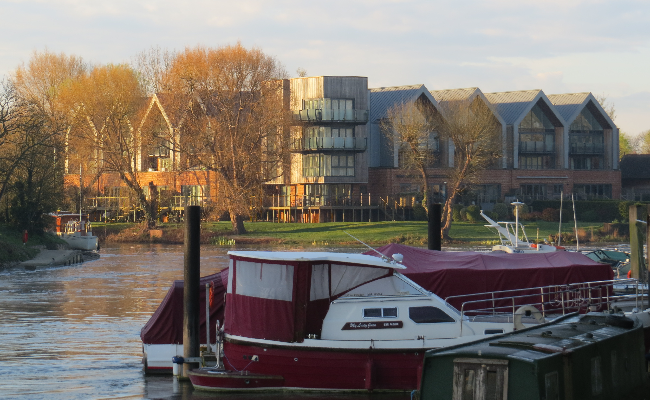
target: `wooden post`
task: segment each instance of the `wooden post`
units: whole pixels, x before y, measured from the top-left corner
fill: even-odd
[[[638,209],[636,205],[631,205],[629,208],[629,220],[630,242],[630,255],[631,277],[639,280],[640,265],[643,263],[643,247],[639,235],[638,223],[637,222]]]
[[[428,228],[428,249],[441,251],[441,223],[442,205],[438,203],[433,204],[429,203]]]
[[[200,357],[199,328],[199,318],[200,308],[199,304],[200,288],[200,226],[201,206],[186,206],[185,209],[184,268],[184,290],[183,294],[184,302],[183,333],[183,354],[184,358],[195,357]],[[183,363],[183,377],[187,377],[189,371],[193,369],[198,364],[190,363]]]

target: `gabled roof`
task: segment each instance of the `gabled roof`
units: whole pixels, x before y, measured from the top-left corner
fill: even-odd
[[[430,91],[430,92],[437,102],[465,100],[469,99],[475,95],[483,94],[478,87],[471,88],[450,89],[440,90],[434,90]]]
[[[551,102],[541,89],[534,89],[534,90],[514,91],[508,92],[486,93],[486,98],[495,106],[497,111],[508,125],[517,125],[541,98],[549,106],[550,110],[563,126],[567,125],[561,115],[553,106]]]
[[[621,179],[650,179],[650,154],[628,154],[623,156],[620,162]]]
[[[507,124],[496,108],[479,88],[474,87],[472,88],[449,89],[443,90],[437,90],[431,91],[431,93],[438,103],[443,103],[449,101],[463,101],[468,100],[474,97],[480,97],[483,101],[492,111],[494,115],[502,126],[503,127]]]
[[[587,105],[591,101],[610,125],[612,127],[616,126],[607,113],[602,107],[596,98],[589,92],[582,92],[580,93],[573,93],[548,95],[548,99],[552,102],[555,107],[569,125],[577,118],[580,113]]]
[[[373,88],[369,89],[370,110],[369,121],[374,122],[383,118],[387,115],[388,110],[396,104],[403,104],[416,101],[419,97],[423,95],[428,98],[433,105],[437,107],[437,102],[422,83],[417,85],[412,85],[389,87]]]

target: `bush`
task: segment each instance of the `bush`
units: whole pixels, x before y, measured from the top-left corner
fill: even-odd
[[[595,210],[586,210],[581,213],[578,217],[579,221],[589,222],[596,221],[600,220],[598,212]]]
[[[493,208],[493,213],[497,214],[495,220],[504,220],[508,218],[508,208],[506,204],[502,203],[496,203]]]
[[[541,219],[542,219],[542,213],[540,212],[533,211],[531,212],[521,213],[519,217],[520,220],[527,221],[535,221]]]
[[[458,205],[454,205],[452,208],[452,220],[455,222],[460,222],[462,221],[462,217],[460,212],[462,208],[462,206]]]
[[[460,217],[462,221],[467,221],[467,208],[464,207],[460,209]]]
[[[427,221],[428,219],[426,211],[424,207],[420,204],[416,204],[413,208],[413,219],[417,221]]]
[[[475,223],[483,218],[480,215],[480,210],[478,206],[474,205],[471,205],[466,208],[466,217],[469,222],[474,223]]]

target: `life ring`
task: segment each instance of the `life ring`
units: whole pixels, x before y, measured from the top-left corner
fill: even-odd
[[[627,278],[630,279],[631,279],[632,275],[632,270],[630,269],[627,274]]]
[[[521,321],[524,316],[528,317],[532,317],[540,324],[545,322],[545,319],[543,315],[538,309],[531,305],[525,305],[516,310],[513,317],[514,329],[518,330],[526,328]]]
[[[537,248],[537,244],[534,243],[529,246],[532,248]]]

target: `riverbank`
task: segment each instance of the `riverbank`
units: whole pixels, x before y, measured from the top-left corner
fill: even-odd
[[[28,234],[28,238],[27,243],[23,243],[23,231],[3,225],[0,225],[0,268],[32,259],[37,256],[42,249],[46,249],[53,250],[63,248],[68,248],[65,242],[54,235],[43,232]]]
[[[201,243],[206,244],[220,245],[249,244],[316,245],[353,245],[359,243],[345,232],[372,246],[379,246],[390,243],[400,243],[415,246],[427,246],[427,223],[423,221],[388,221],[384,222],[291,223],[247,222],[245,226],[248,232],[244,235],[232,235],[230,222],[202,222]],[[102,243],[158,243],[183,244],[183,224],[173,223],[162,223],[150,230],[143,224],[123,223],[107,224],[95,223],[93,230]],[[492,245],[498,243],[498,235],[479,223],[454,222],[450,232],[452,239],[447,245]],[[597,223],[579,223],[580,242],[626,242],[628,238],[605,236],[600,234],[603,224]],[[529,240],[543,240],[557,234],[559,224],[550,222],[538,221],[525,224]],[[563,242],[567,244],[567,238],[574,238],[573,226],[568,224],[563,227]]]

